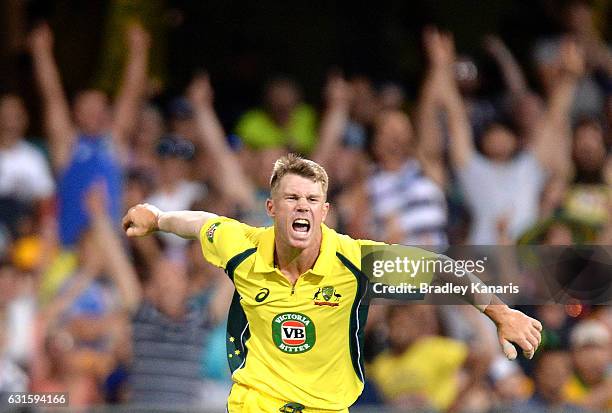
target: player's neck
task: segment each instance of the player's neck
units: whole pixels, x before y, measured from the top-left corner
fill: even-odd
[[[320,252],[320,242],[317,243],[305,249],[300,249],[296,248],[276,242],[274,256],[275,264],[284,275],[288,278],[291,283],[294,283],[300,275],[313,268]]]

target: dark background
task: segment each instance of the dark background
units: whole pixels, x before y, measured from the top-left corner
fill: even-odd
[[[113,43],[113,19],[121,19],[123,15],[138,15],[154,34],[153,71],[159,74],[163,87],[159,99],[161,103],[182,90],[196,71],[206,69],[211,73],[217,96],[216,102],[224,123],[230,126],[243,110],[258,103],[262,86],[272,75],[281,73],[295,76],[302,86],[307,102],[319,103],[321,90],[327,71],[333,67],[341,68],[346,75],[366,74],[378,83],[391,80],[401,83],[411,98],[415,96],[421,69],[420,32],[426,24],[435,24],[454,33],[459,52],[475,57],[484,75],[485,89],[497,88],[499,81],[496,72],[481,50],[482,36],[488,33],[499,33],[522,63],[528,63],[532,39],[559,31],[558,20],[562,1],[544,0],[460,0],[422,0],[412,1],[390,0],[359,2],[234,1],[228,0],[190,1],[186,0],[36,1],[4,0],[2,13],[3,33],[0,76],[0,89],[18,92],[27,97],[30,106],[35,110],[37,97],[33,88],[29,59],[19,33],[26,33],[29,27],[41,20],[48,20],[56,35],[56,55],[68,95],[85,87],[98,86],[113,92],[112,49],[122,48]],[[601,10],[610,9],[606,0],[594,1]]]

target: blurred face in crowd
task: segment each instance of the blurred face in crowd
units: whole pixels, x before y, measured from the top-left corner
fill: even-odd
[[[414,146],[412,125],[409,119],[404,113],[397,111],[387,112],[380,115],[376,123],[376,129],[374,137],[374,154],[377,160],[384,168],[391,169],[400,168],[406,159],[412,152],[411,148]]]
[[[560,402],[562,398],[563,387],[570,377],[571,373],[571,365],[569,357],[566,352],[558,351],[549,351],[541,354],[537,364],[534,377],[536,384],[536,391],[543,397],[550,402]]]
[[[177,136],[173,137],[165,137],[159,140],[157,146],[158,163],[160,168],[159,171],[160,184],[164,185],[173,185],[189,177],[191,163],[196,153],[195,145],[191,141],[180,137]]]
[[[587,3],[586,1],[573,1],[568,5],[564,11],[564,22],[566,27],[570,32],[577,33],[581,33],[590,30],[593,25],[593,19],[591,7]]]
[[[574,145],[573,149],[574,159],[578,170],[589,173],[597,172],[603,168],[606,157],[606,150],[604,142],[603,131],[600,125],[594,122],[587,122],[577,127],[574,133]]]
[[[183,314],[188,296],[189,284],[186,267],[182,264],[165,258],[160,258],[152,268],[152,272],[151,284],[154,300],[157,305],[159,310],[170,317],[178,318]]]
[[[156,108],[148,107],[142,111],[138,129],[136,133],[136,138],[137,144],[140,144],[148,148],[155,148],[155,142],[164,134],[164,124],[162,116]]]
[[[3,142],[1,143],[9,144],[13,143],[15,140],[23,137],[28,127],[28,115],[22,100],[20,97],[13,95],[5,95],[0,98],[0,139],[10,139],[12,142]]]
[[[294,82],[288,79],[276,79],[268,85],[265,95],[265,102],[268,110],[275,121],[281,126],[285,126],[290,119],[292,113],[300,101],[300,94],[298,89]]]
[[[376,115],[380,112],[379,100],[370,80],[367,77],[359,76],[350,80],[350,84],[352,91],[352,97],[351,116],[353,120],[362,125],[370,125],[375,121]]]
[[[369,165],[365,155],[361,149],[348,147],[340,147],[335,152],[333,158],[334,162],[326,167],[328,173],[330,177],[330,181],[335,188],[346,189],[345,186],[357,182],[362,178],[366,176]]]
[[[399,85],[391,83],[386,85],[381,89],[379,94],[380,108],[383,110],[401,110],[405,102],[405,97],[404,93],[402,89]]]
[[[316,245],[321,242],[321,225],[327,215],[329,208],[321,182],[316,182],[308,178],[290,173],[281,178],[276,189],[272,191],[271,198],[266,203],[268,215],[274,219],[275,237],[283,244],[299,250],[303,250]]]
[[[404,351],[419,338],[438,334],[438,320],[433,306],[429,305],[396,305],[389,307],[388,320],[389,329],[388,338],[390,346],[394,352],[399,353]]]
[[[107,132],[110,125],[111,118],[108,97],[103,92],[96,90],[86,90],[78,94],[74,102],[74,114],[75,120],[80,131],[87,135],[98,135]]]
[[[190,165],[188,161],[176,156],[169,156],[165,157],[159,158],[160,174],[160,182],[163,184],[170,184],[177,183],[188,176],[189,168]]]
[[[175,117],[171,119],[171,131],[175,134],[186,138],[192,140],[197,140],[197,128],[193,117]]]
[[[577,348],[572,351],[572,356],[575,368],[578,374],[583,381],[590,385],[598,384],[605,379],[608,367],[612,359],[611,353],[612,343],[608,342],[609,343],[594,344],[582,346]]]
[[[499,124],[493,124],[488,128],[483,137],[482,147],[485,155],[493,161],[501,162],[505,162],[510,160],[517,149],[518,144],[516,136],[507,128]]]

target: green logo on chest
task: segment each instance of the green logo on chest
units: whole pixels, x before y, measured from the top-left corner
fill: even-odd
[[[292,354],[301,353],[308,351],[313,347],[316,341],[316,336],[315,325],[309,317],[300,313],[286,312],[278,315],[273,318],[272,325],[272,336],[274,344],[283,352]]]

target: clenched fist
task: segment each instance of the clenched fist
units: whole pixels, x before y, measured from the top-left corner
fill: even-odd
[[[139,204],[129,209],[122,221],[123,228],[126,232],[127,236],[132,237],[144,236],[156,231],[159,229],[158,224],[158,219],[161,212],[159,209],[152,205],[144,203],[146,204]]]

